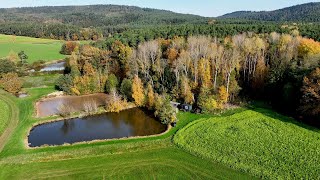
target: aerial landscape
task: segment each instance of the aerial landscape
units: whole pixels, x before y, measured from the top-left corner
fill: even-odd
[[[289,1],[240,1],[192,0],[180,1],[158,0],[118,0],[71,1],[54,0],[50,1],[14,0],[0,3],[0,180],[15,179],[320,179],[320,1],[295,0]]]

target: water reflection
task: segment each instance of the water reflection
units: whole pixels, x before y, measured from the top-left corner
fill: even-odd
[[[107,113],[99,115],[91,116],[83,118],[71,119],[73,120],[60,121],[42,125],[36,127],[31,131],[28,139],[31,147],[35,147],[47,144],[50,145],[60,145],[66,143],[73,143],[77,142],[97,140],[102,139],[110,139],[127,137],[138,136],[144,136],[158,134],[162,133],[166,130],[166,126],[157,121],[151,116],[147,115],[145,112],[138,108],[134,108],[117,113]]]
[[[60,97],[50,98],[40,102],[37,105],[37,111],[38,117],[44,117],[54,115],[58,115],[59,113],[59,109],[62,105],[66,105],[72,109],[74,111],[83,111],[84,109],[84,103],[89,102],[94,102],[99,106],[105,105],[105,102],[107,98],[107,95],[102,93],[99,93],[90,95],[82,96],[70,96]]]

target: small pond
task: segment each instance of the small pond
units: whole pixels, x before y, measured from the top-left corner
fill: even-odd
[[[98,93],[96,94],[81,96],[67,96],[51,98],[46,99],[37,103],[37,117],[44,117],[48,116],[57,115],[59,114],[59,109],[62,105],[66,105],[72,109],[72,111],[76,112],[84,110],[84,104],[87,102],[96,102],[94,103],[98,105],[96,106],[102,106],[106,104],[106,101],[108,96],[102,93]]]
[[[154,119],[154,118],[138,108],[133,108],[117,113],[106,113],[99,115],[90,116],[82,118],[77,118],[69,120],[59,121],[40,125],[33,128],[29,134],[28,141],[30,147],[38,147],[44,145],[61,145],[65,143],[72,143],[88,141],[110,139],[140,136],[156,135],[166,131],[167,127]]]
[[[58,62],[50,64],[46,66],[42,69],[41,68],[40,72],[44,72],[57,71],[62,71],[66,68],[65,67],[66,62],[64,61],[60,62]]]

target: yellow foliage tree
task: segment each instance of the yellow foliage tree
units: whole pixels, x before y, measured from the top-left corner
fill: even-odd
[[[106,102],[106,108],[105,108],[107,112],[114,112],[118,113],[122,110],[127,106],[127,102],[123,101],[121,96],[119,95],[115,89],[113,89],[112,91],[111,89],[110,95],[107,101]]]
[[[320,42],[317,42],[312,39],[302,38],[300,42],[300,44],[298,48],[299,54],[301,56],[308,56],[318,54],[320,53]]]
[[[147,101],[147,105],[148,109],[153,109],[155,105],[155,96],[152,85],[151,84],[150,82],[148,85],[148,86],[147,90],[148,88]]]
[[[227,90],[225,86],[220,86],[219,88],[218,95],[218,99],[221,107],[225,106],[223,105],[226,104],[228,102],[228,98],[229,96],[227,92]]]
[[[143,88],[143,85],[141,80],[136,74],[133,80],[132,91],[132,96],[135,101],[135,104],[140,107],[144,105],[145,96]]]
[[[187,77],[183,76],[181,82],[181,97],[184,99],[185,103],[192,104],[194,103],[194,96],[191,90],[190,84],[189,83],[189,79]]]

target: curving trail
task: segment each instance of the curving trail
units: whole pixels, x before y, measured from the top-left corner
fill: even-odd
[[[6,128],[0,137],[0,152],[1,152],[7,141],[16,127],[18,123],[19,115],[19,109],[14,101],[9,97],[8,98],[8,93],[4,92],[5,91],[0,90],[0,99],[2,100],[8,105],[9,109],[9,122]]]

